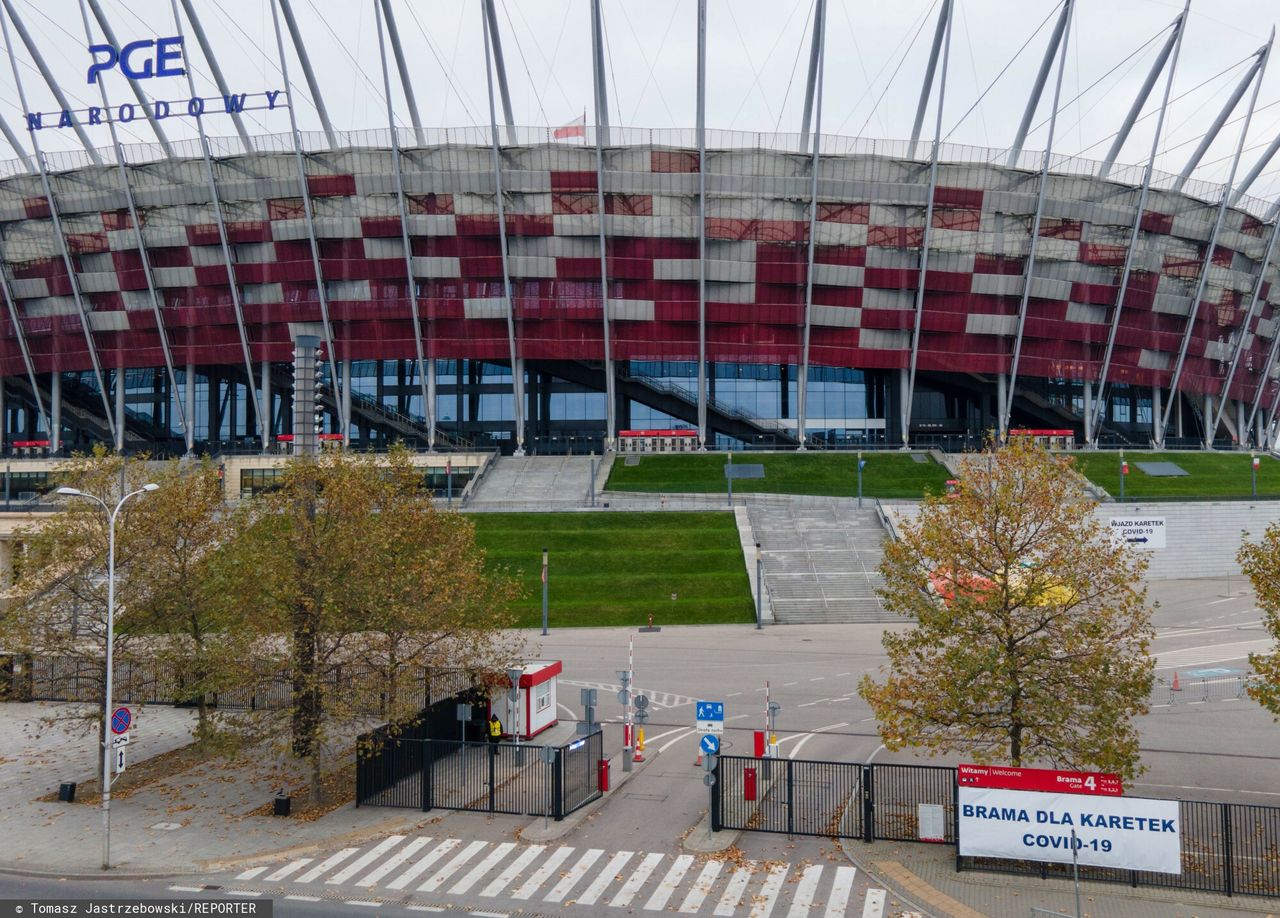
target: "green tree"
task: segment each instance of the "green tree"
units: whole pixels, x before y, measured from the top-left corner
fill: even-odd
[[[882,637],[890,661],[878,679],[864,676],[859,690],[875,712],[886,747],[894,750],[910,746],[933,754],[958,753],[978,762],[1100,769],[1132,779],[1141,772],[1135,718],[1147,712],[1154,665],[1147,652],[1153,634],[1143,577],[1147,563],[1135,550],[1112,539],[1070,468],[1072,462],[1015,439],[1014,444],[968,460],[957,495],[927,497],[917,520],[901,526],[901,538],[887,546],[881,569],[885,583],[880,593],[886,609],[915,619],[915,626]]]
[[[1255,675],[1246,687],[1251,697],[1280,720],[1280,526],[1272,523],[1258,542],[1245,541],[1236,557],[1255,590],[1257,604],[1263,611],[1263,626],[1277,644],[1270,652],[1250,654],[1249,659]]]
[[[391,720],[417,715],[422,699],[408,684],[420,685],[421,667],[444,664],[481,671],[506,665],[515,655],[517,645],[506,636],[505,600],[513,591],[505,575],[486,573],[468,523],[434,508],[406,453],[396,451],[389,457],[353,456],[337,452],[295,459],[286,466],[276,488],[246,505],[236,538],[222,559],[223,587],[253,611],[253,621],[264,636],[279,638],[291,684],[290,741],[292,753],[310,764],[312,800],[320,800],[323,759],[330,725],[369,708],[371,695],[382,694],[382,710]]]

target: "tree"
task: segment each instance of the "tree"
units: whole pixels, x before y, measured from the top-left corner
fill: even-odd
[[[1131,780],[1140,773],[1136,717],[1147,712],[1154,665],[1147,653],[1153,633],[1143,577],[1147,563],[1131,548],[1112,539],[1071,470],[1071,462],[1017,439],[1010,445],[969,459],[958,494],[927,497],[917,520],[901,526],[901,538],[887,546],[881,569],[885,583],[880,593],[886,609],[917,620],[914,627],[882,637],[890,661],[880,680],[864,676],[859,690],[874,710],[887,748],[918,747],[933,755],[957,752],[981,763],[1032,763],[1116,772]]]
[[[1251,697],[1280,720],[1280,527],[1272,523],[1258,542],[1245,541],[1236,557],[1255,590],[1257,604],[1264,612],[1263,626],[1277,643],[1270,653],[1250,654],[1249,659],[1255,675],[1246,687]]]
[[[405,452],[395,451],[389,457],[351,456],[338,452],[294,459],[283,470],[277,486],[242,509],[238,536],[223,555],[224,587],[254,613],[252,619],[264,637],[280,637],[291,685],[290,742],[293,755],[310,763],[312,801],[320,800],[323,754],[331,722],[360,712],[372,684],[361,676],[368,661],[381,660],[373,672],[389,716],[416,715],[421,709],[421,696],[407,690],[407,680],[421,680],[421,667],[444,663],[481,670],[504,667],[518,650],[503,634],[510,623],[503,611],[513,589],[505,575],[486,572],[468,522],[435,510]]]

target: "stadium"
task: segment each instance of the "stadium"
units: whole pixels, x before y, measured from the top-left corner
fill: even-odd
[[[611,6],[589,3],[592,111],[564,127],[521,127],[513,117],[507,68],[512,36],[494,0],[475,4],[473,28],[482,37],[490,123],[452,129],[422,124],[398,22],[412,11],[389,0],[359,10],[377,32],[378,59],[363,75],[382,91],[385,107],[349,131],[333,124],[323,104],[326,83],[346,78],[314,63],[291,0],[264,3],[264,53],[280,66],[269,85],[224,69],[201,21],[217,13],[184,0],[146,34],[109,2],[64,3],[68,30],[85,29],[62,81],[42,53],[35,8],[4,0],[6,44],[21,112],[10,108],[2,127],[14,152],[0,178],[0,409],[4,449],[52,455],[97,443],[155,453],[286,450],[318,418],[323,435],[365,448],[401,439],[427,449],[496,448],[508,453],[612,450],[624,430],[690,430],[689,447],[962,446],[1018,427],[1053,431],[1075,445],[1271,446],[1280,398],[1276,207],[1250,194],[1280,143],[1244,155],[1271,42],[1241,62],[1197,129],[1201,140],[1178,173],[1155,168],[1188,13],[1153,24],[1146,68],[1106,155],[1083,159],[1053,148],[1076,4],[1064,1],[1032,36],[1022,118],[1000,149],[943,142],[942,115],[955,15],[952,0],[935,3],[917,35],[926,62],[908,140],[882,140],[824,132],[822,118],[827,64],[828,3],[814,0],[799,78],[805,91],[799,132],[726,131],[707,127],[706,2],[684,4],[681,25],[697,36],[696,125],[642,130],[611,124],[604,33]],[[1224,175],[1204,177],[1205,153],[1225,144]],[[64,94],[63,82],[84,93],[86,67],[91,98],[84,106]],[[249,115],[272,119],[276,132],[250,132]],[[152,141],[125,143],[124,128],[153,132]],[[1136,124],[1150,139],[1149,153],[1129,141]],[[1027,149],[1027,136],[1046,125],[1045,145]],[[320,129],[303,129],[296,94]]]

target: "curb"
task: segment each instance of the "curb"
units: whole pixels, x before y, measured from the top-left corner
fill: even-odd
[[[736,845],[742,835],[742,830],[730,829],[723,829],[719,832],[711,832],[711,816],[707,812],[680,843],[683,850],[697,854],[712,854],[722,852]]]
[[[901,893],[895,885],[886,880],[884,874],[880,872],[881,861],[872,862],[874,867],[868,867],[864,861],[854,855],[850,850],[850,842],[857,841],[856,839],[839,838],[837,842],[838,847],[850,862],[865,875],[872,878],[903,904],[926,915],[937,916],[936,912],[926,909],[913,899]]]
[[[413,811],[419,815],[411,820],[403,817],[384,820],[381,824],[351,831],[341,835],[332,835],[304,844],[226,858],[206,859],[193,862],[195,869],[203,871],[218,871],[250,866],[255,866],[260,862],[311,854],[335,845],[346,846],[358,844],[384,835],[393,828],[416,829],[438,820],[446,814],[424,818],[425,814],[421,811]],[[166,874],[170,876],[184,874]]]
[[[189,871],[170,870],[163,872],[149,871],[103,870],[93,873],[80,873],[58,870],[51,867],[20,867],[0,865],[0,875],[45,879],[54,879],[74,881],[119,880],[131,881],[136,880],[167,879],[189,875]]]

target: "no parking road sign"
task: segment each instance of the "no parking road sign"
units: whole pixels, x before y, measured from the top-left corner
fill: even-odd
[[[128,732],[132,718],[130,710],[126,707],[119,707],[113,711],[111,718],[111,727],[113,734],[119,735]]]

